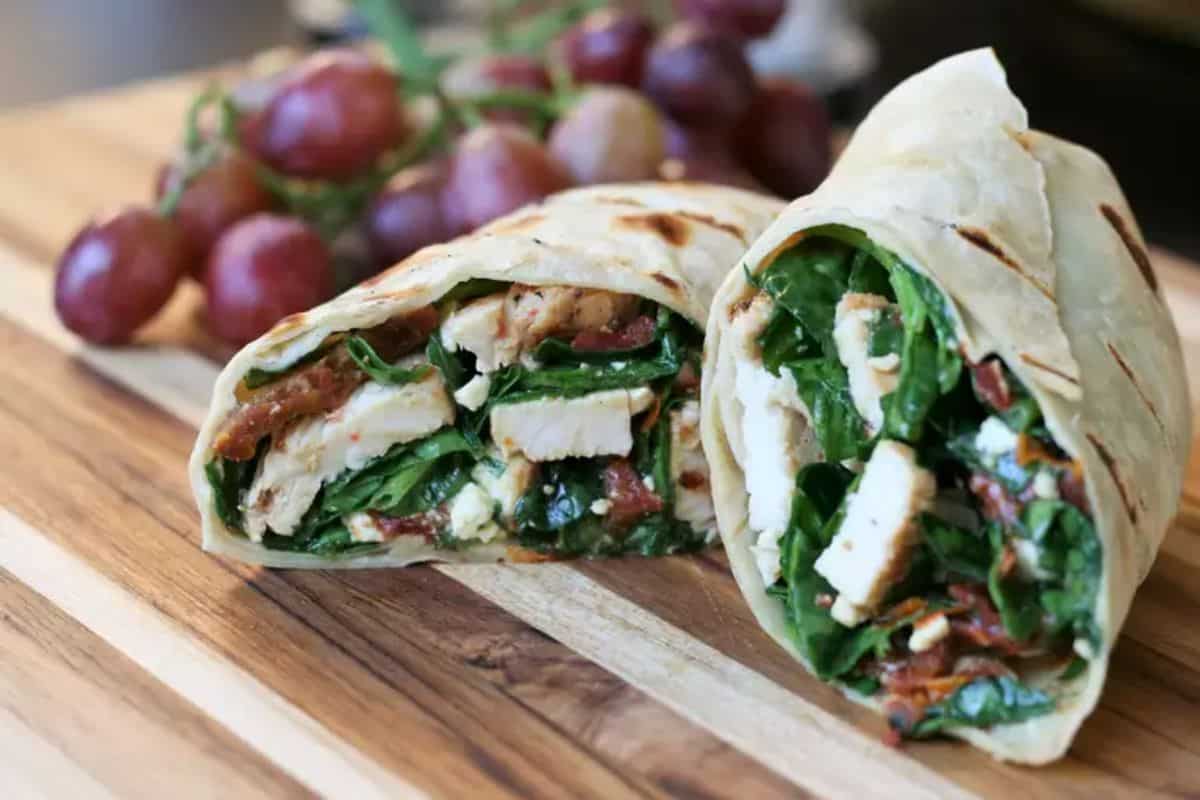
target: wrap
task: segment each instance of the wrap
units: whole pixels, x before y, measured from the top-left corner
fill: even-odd
[[[900,735],[957,735],[1001,758],[1039,765],[1062,756],[1100,696],[1109,656],[1138,585],[1147,574],[1177,505],[1192,431],[1180,343],[1131,212],[1109,167],[1091,151],[1028,128],[1027,115],[990,49],[948,58],[900,84],[871,110],[828,179],[811,195],[794,201],[754,245],[717,293],[707,332],[702,435],[710,465],[719,527],[737,582],[762,627],[811,671],[884,714]]]
[[[713,291],[783,204],[745,191],[694,184],[607,185],[565,192],[509,215],[468,236],[423,251],[320,307],[289,317],[235,355],[220,375],[188,467],[203,526],[204,549],[269,567],[399,567],[423,560],[463,561],[530,560],[629,553],[652,555],[695,549],[717,539],[706,470],[699,442],[699,377],[703,329]]]

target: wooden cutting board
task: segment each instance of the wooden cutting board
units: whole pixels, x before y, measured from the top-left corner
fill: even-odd
[[[100,207],[148,197],[154,171],[175,146],[183,109],[210,75],[167,80],[0,116],[0,797],[240,797],[256,796],[631,797],[1061,797],[1200,796],[1200,469],[1194,470],[1187,503],[1138,596],[1114,658],[1104,699],[1063,762],[1036,770],[1004,765],[964,745],[942,742],[884,747],[883,722],[808,676],[756,627],[720,555],[539,566],[432,567],[355,573],[265,571],[204,555],[184,464],[224,350],[203,332],[196,288],[186,286],[136,347],[113,352],[84,347],[56,324],[50,302],[53,258],[86,216]],[[1187,345],[1192,375],[1200,377],[1200,270],[1161,251],[1156,263]]]

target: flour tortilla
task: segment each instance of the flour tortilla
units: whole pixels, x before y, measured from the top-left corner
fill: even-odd
[[[1190,408],[1178,335],[1151,269],[1135,220],[1112,173],[1100,158],[1084,148],[1029,129],[1025,109],[1008,88],[1001,65],[989,49],[952,56],[902,83],[881,101],[862,124],[832,174],[812,195],[795,201],[751,248],[743,263],[756,274],[808,229],[825,223],[852,226],[935,282],[948,298],[966,355],[974,362],[996,352],[1037,397],[1056,442],[1082,463],[1097,532],[1103,546],[1103,576],[1095,613],[1104,641],[1084,677],[1064,688],[1056,712],[1021,723],[951,732],[1002,758],[1038,765],[1061,757],[1100,696],[1109,655],[1139,583],[1146,576],[1177,505],[1191,437]],[[704,447],[710,464],[719,528],[739,585],[762,627],[802,662],[787,632],[782,603],[768,596],[750,549],[739,404],[732,391],[735,357],[727,332],[733,307],[754,293],[741,270],[734,271],[719,290],[709,322],[702,390]]]
[[[783,207],[780,201],[740,190],[699,184],[606,185],[565,192],[503,218],[466,237],[425,249],[370,281],[321,306],[287,318],[236,354],[217,379],[208,416],[200,431],[188,468],[202,520],[204,549],[248,562],[280,567],[337,568],[401,566],[420,561],[504,561],[504,544],[482,545],[458,551],[440,551],[417,537],[399,537],[386,552],[338,559],[270,550],[226,528],[214,511],[212,491],[203,468],[213,458],[212,444],[219,427],[237,404],[235,389],[250,368],[279,369],[313,350],[332,333],[376,326],[391,318],[435,302],[457,284],[477,277],[537,285],[569,285],[636,294],[659,303],[704,326],[714,291],[752,242]]]

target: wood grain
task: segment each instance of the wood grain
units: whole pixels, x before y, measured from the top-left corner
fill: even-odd
[[[84,216],[99,208],[147,195],[157,163],[171,154],[183,108],[210,76],[187,76],[0,116],[0,387],[0,659],[0,785],[23,796],[160,796],[164,793],[253,796],[430,794],[451,797],[779,797],[804,795],[1058,797],[1200,796],[1200,595],[1200,460],[1193,461],[1183,510],[1131,612],[1100,708],[1063,762],[1038,771],[1003,765],[963,745],[933,742],[890,751],[877,744],[882,722],[809,677],[755,627],[720,555],[523,568],[450,568],[358,573],[264,571],[210,558],[198,550],[196,515],[182,467],[219,363],[230,352],[202,331],[196,287],[184,289],[132,350],[108,351],[84,347],[55,324],[49,304],[50,261]],[[1194,401],[1200,399],[1200,270],[1168,253],[1154,258],[1185,344]]]

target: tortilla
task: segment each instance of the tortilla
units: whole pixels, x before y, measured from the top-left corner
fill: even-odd
[[[420,536],[401,536],[367,554],[347,554],[337,558],[267,548],[226,525],[215,511],[213,488],[205,473],[214,456],[213,443],[222,425],[238,405],[238,386],[252,369],[275,371],[292,365],[340,332],[370,329],[386,321],[433,304],[457,286],[475,278],[538,286],[588,287],[641,296],[694,322],[702,331],[713,292],[747,247],[782,207],[780,202],[744,191],[696,184],[646,184],[642,185],[607,185],[565,192],[503,218],[470,235],[426,249],[322,306],[289,317],[236,354],[220,374],[190,461],[190,476],[203,523],[203,546],[208,551],[249,562],[281,567],[338,568],[401,566],[421,561],[495,561],[507,558],[506,544],[489,543],[458,550],[440,550]]]
[[[1102,548],[1102,573],[1092,615],[1101,635],[1098,649],[1086,652],[1086,675],[1072,683],[1045,677],[1055,710],[1018,722],[947,730],[1001,758],[1039,765],[1061,757],[1099,698],[1110,653],[1140,581],[1145,578],[1177,507],[1191,436],[1191,415],[1179,339],[1152,269],[1137,225],[1113,174],[1099,157],[1084,148],[1029,129],[1026,111],[1008,87],[1001,63],[986,49],[953,56],[902,82],[870,112],[827,180],[811,195],[794,201],[749,250],[742,270],[733,271],[716,295],[706,337],[702,432],[712,477],[719,528],[738,584],[762,627],[813,672],[788,629],[784,603],[769,594],[751,549],[757,533],[749,528],[742,404],[731,390],[740,356],[731,337],[733,321],[757,291],[749,282],[816,227],[835,225],[858,231],[934,285],[945,301],[963,357],[972,365],[995,353],[1036,399],[1054,442],[1081,466],[1093,523]],[[879,710],[879,699],[847,691],[849,697]]]

